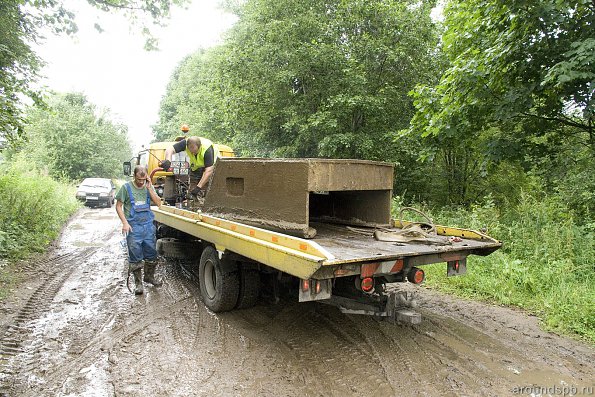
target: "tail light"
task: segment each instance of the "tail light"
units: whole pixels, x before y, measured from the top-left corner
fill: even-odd
[[[308,279],[302,279],[301,282],[301,289],[304,293],[305,292],[309,291],[310,287],[310,283]]]
[[[321,292],[322,288],[322,284],[319,280],[315,280],[303,279],[302,278],[300,287],[302,292],[310,292],[314,294],[318,294]]]
[[[425,277],[425,275],[424,271],[418,268],[414,267],[413,266],[408,273],[407,278],[409,282],[416,284],[420,284],[424,281]]]
[[[370,292],[373,290],[374,286],[374,279],[371,277],[367,277],[361,280],[361,290],[365,292]]]

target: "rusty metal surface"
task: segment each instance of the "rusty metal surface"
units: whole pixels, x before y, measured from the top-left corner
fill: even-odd
[[[317,223],[313,225],[319,233],[313,240],[334,256],[334,260],[325,262],[325,266],[339,263],[360,262],[372,260],[385,260],[394,258],[427,255],[436,255],[459,252],[479,254],[478,251],[495,249],[501,245],[498,241],[481,241],[469,239],[463,239],[459,242],[448,243],[448,237],[444,236],[444,245],[417,243],[401,243],[378,241],[374,239],[373,234],[374,228],[369,228],[367,235],[364,228],[353,229],[346,226]]]

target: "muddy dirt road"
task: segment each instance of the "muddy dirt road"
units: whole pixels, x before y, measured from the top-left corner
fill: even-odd
[[[335,308],[313,303],[301,304],[283,301],[277,304],[262,302],[252,309],[215,315],[207,310],[200,300],[197,285],[171,264],[159,267],[166,280],[161,288],[146,287],[144,296],[133,296],[125,287],[125,255],[120,246],[119,222],[113,209],[82,209],[67,226],[56,248],[42,259],[28,263],[24,267],[28,280],[8,299],[0,304],[0,396],[342,396],[358,395],[381,396],[494,396],[517,395],[595,395],[595,349],[591,346],[540,331],[536,318],[508,309],[459,300],[425,289],[417,290],[424,322],[417,326],[394,325],[369,318],[342,314]]]

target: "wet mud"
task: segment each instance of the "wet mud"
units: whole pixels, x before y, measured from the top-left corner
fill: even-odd
[[[333,307],[312,303],[300,303],[283,300],[278,303],[263,301],[251,309],[215,314],[206,309],[199,298],[197,283],[187,278],[175,263],[162,262],[158,271],[164,278],[164,285],[158,289],[145,284],[145,295],[131,295],[125,286],[126,257],[119,244],[119,221],[112,209],[83,209],[67,226],[55,250],[22,266],[29,279],[0,305],[0,396],[341,396],[358,395],[381,396],[455,396],[562,395],[562,390],[575,391],[576,395],[595,395],[595,350],[592,345],[540,331],[538,319],[512,309],[461,300],[426,289],[415,288],[423,318],[421,325],[409,326],[380,322],[372,318],[343,314]]]

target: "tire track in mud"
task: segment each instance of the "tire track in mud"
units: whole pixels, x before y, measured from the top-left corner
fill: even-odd
[[[55,385],[58,380],[64,379],[69,375],[92,362],[94,358],[106,352],[110,352],[116,345],[132,337],[141,332],[151,324],[166,315],[163,313],[146,313],[143,315],[135,315],[135,317],[142,317],[129,324],[123,325],[112,328],[98,336],[82,347],[76,352],[70,352],[70,356],[67,361],[63,363],[53,371],[47,373],[44,377],[44,382],[48,385]],[[167,315],[175,314],[191,306],[190,298],[186,298],[173,303],[166,308],[171,311]]]
[[[154,316],[154,320],[122,337],[120,343],[114,344],[109,353],[115,358],[111,371],[114,390],[119,395],[144,395],[148,394],[161,395],[196,395],[197,385],[206,385],[216,372],[217,363],[213,361],[214,357],[206,352],[217,342],[217,338],[201,346],[201,335],[212,328],[202,320],[210,315],[200,301],[197,284],[187,278],[176,264],[168,263],[165,267],[166,276],[163,281],[163,286],[157,289],[158,294],[153,294],[151,299],[147,299],[145,310],[160,314]],[[183,305],[172,307],[171,302],[180,302],[184,300]],[[171,389],[173,382],[176,388]]]
[[[34,261],[30,261],[23,263],[19,267],[20,270],[29,275],[33,273],[37,273],[40,271],[48,270],[50,267],[56,263],[60,263],[64,261],[73,255],[73,251],[69,251],[58,255],[40,258]]]
[[[316,368],[309,359],[306,350],[316,343],[315,337],[310,341],[306,338],[300,342],[292,331],[295,327],[302,328],[305,323],[304,319],[312,313],[313,306],[309,303],[299,307],[295,302],[282,301],[278,303],[271,303],[249,309],[241,310],[229,313],[225,316],[214,316],[210,324],[216,324],[217,329],[210,334],[215,337],[221,337],[222,323],[235,331],[245,342],[248,346],[248,350],[255,352],[258,356],[258,366],[263,366],[266,372],[281,389],[275,388],[276,394],[271,391],[272,385],[266,385],[266,390],[259,389],[255,390],[255,394],[274,395],[312,395],[329,396],[330,383],[324,378],[323,371]],[[292,387],[289,391],[283,390],[280,382],[275,382],[275,378],[290,383]],[[247,361],[246,356],[242,354],[242,360]],[[203,338],[209,338],[207,333]],[[313,361],[318,357],[312,357]]]
[[[387,328],[387,332],[412,333],[409,326],[401,326],[379,321],[370,317],[344,314],[334,308],[313,303],[308,310],[304,304],[291,304],[258,332],[266,332],[266,337],[276,342],[276,347],[285,346],[283,353],[296,369],[308,371],[305,375],[310,379],[319,380],[310,390],[325,395],[353,394],[357,392],[379,395],[408,395],[403,389],[405,382],[409,389],[430,391],[426,393],[413,393],[413,395],[426,395],[431,396],[444,394],[431,386],[434,379],[428,376],[428,369],[441,364],[436,360],[420,360],[420,352],[410,351],[401,346],[401,341],[388,337],[381,329]]]
[[[470,392],[467,387],[470,384],[479,385],[481,379],[486,375],[481,368],[475,367],[466,368],[471,365],[471,358],[451,348],[452,347],[431,336],[435,332],[426,330],[422,324],[404,329],[397,334],[391,332],[387,329],[380,329],[381,333],[394,345],[398,347],[399,351],[398,357],[407,356],[412,363],[411,374],[414,378],[418,386],[409,390],[416,395],[440,396],[445,395],[466,395],[470,393],[476,395],[485,395],[474,388]],[[428,317],[424,317],[425,322]]]
[[[244,311],[229,313],[234,317],[222,320],[256,343],[273,349],[275,358],[288,366],[290,371],[300,373],[298,377],[304,379],[306,392],[322,395],[336,395],[360,393],[368,393],[372,395],[395,395],[402,394],[403,382],[411,385],[411,376],[417,376],[417,385],[423,390],[434,390],[429,386],[434,379],[427,377],[428,369],[438,365],[438,361],[418,363],[420,355],[401,348],[396,341],[389,338],[380,331],[379,327],[385,325],[372,318],[346,315],[333,308],[316,304],[299,304],[294,302],[288,303],[278,312],[272,315],[265,312],[275,310],[270,307],[258,307]],[[205,344],[223,336],[213,331],[213,335],[205,334]],[[399,329],[397,325],[387,324],[388,329]],[[442,395],[436,391],[422,395]]]
[[[566,376],[559,371],[559,365],[554,366],[546,364],[548,360],[535,360],[535,356],[524,349],[519,350],[518,346],[512,346],[508,343],[507,338],[496,338],[469,326],[469,322],[463,323],[453,319],[434,314],[427,316],[426,328],[430,331],[425,332],[424,347],[428,350],[447,352],[449,360],[448,365],[451,377],[467,384],[475,390],[483,390],[486,395],[497,395],[503,393],[509,393],[511,388],[521,380],[530,383],[541,384],[566,382],[568,384],[576,383],[577,379],[573,379],[574,376]]]
[[[506,362],[511,362],[510,355],[519,358],[523,361],[527,361],[527,352],[531,351],[531,357],[529,361],[532,366],[538,363],[543,368],[560,368],[560,364],[564,361],[564,367],[574,369],[565,374],[576,378],[576,371],[585,380],[592,378],[592,363],[595,359],[593,350],[572,343],[567,339],[543,331],[538,328],[539,321],[536,317],[523,315],[509,308],[497,306],[493,306],[492,310],[486,311],[486,305],[477,302],[454,300],[446,304],[433,290],[426,290],[426,296],[424,300],[424,309],[433,312],[435,317],[443,318],[449,321],[460,323],[473,332],[478,332],[485,336],[482,340],[481,347],[492,346],[492,351],[499,352],[505,349],[509,354],[502,358]],[[441,326],[444,321],[438,321],[436,326]]]
[[[242,334],[247,335],[258,342],[273,344],[278,353],[297,371],[302,371],[305,378],[314,382],[307,390],[326,395],[352,394],[356,392],[390,395],[459,395],[465,392],[465,381],[460,381],[461,376],[455,376],[449,372],[447,355],[457,356],[454,350],[441,351],[442,347],[437,342],[434,349],[426,350],[427,341],[418,339],[427,338],[426,331],[415,326],[397,325],[362,316],[344,314],[333,308],[316,304],[306,304],[288,303],[280,312],[267,317],[266,312],[273,309],[260,307],[249,309],[243,317],[244,324],[230,321]]]
[[[113,303],[112,314],[102,321],[91,339],[82,338],[73,342],[68,351],[68,359],[59,366],[43,375],[45,385],[56,385],[61,381],[76,373],[82,368],[91,363],[99,356],[107,353],[108,360],[112,361],[115,348],[126,346],[152,325],[169,316],[178,319],[196,311],[196,303],[193,297],[178,278],[170,275],[164,279],[163,286],[151,292],[147,290],[154,287],[145,288],[145,294],[131,299],[113,299],[108,303]],[[188,334],[180,334],[180,339],[187,340]],[[139,301],[144,298],[150,301],[145,304]],[[197,335],[196,331],[189,335]],[[110,323],[110,328],[106,325]]]
[[[497,396],[510,394],[512,388],[522,382],[540,384],[557,384],[561,382],[576,384],[576,379],[560,375],[555,368],[549,368],[539,364],[535,367],[532,363],[529,356],[508,348],[504,342],[449,318],[443,318],[433,313],[424,313],[422,324],[413,326],[403,326],[380,323],[375,327],[365,318],[352,318],[356,327],[375,349],[384,348],[379,354],[382,364],[394,384],[406,385],[398,393],[403,396],[439,396],[462,395]]]
[[[375,354],[378,362],[384,369],[387,374],[387,379],[395,390],[399,390],[399,394],[404,396],[411,395],[433,396],[452,395],[455,390],[450,387],[446,390],[437,387],[439,377],[437,373],[441,372],[442,362],[438,359],[426,353],[415,341],[415,326],[409,325],[393,324],[386,322],[378,322],[371,318],[360,317],[352,319],[353,325],[361,334]]]
[[[335,396],[358,394],[381,395],[397,395],[396,391],[387,379],[387,374],[370,346],[368,346],[365,337],[359,332],[353,330],[353,324],[341,313],[335,309],[313,303],[308,304],[287,303],[280,311],[267,319],[256,315],[271,308],[257,307],[246,311],[244,321],[254,326],[248,327],[232,319],[230,323],[243,334],[265,346],[271,346],[276,352],[276,359],[281,361],[304,382],[304,391],[318,395]]]
[[[19,371],[30,370],[35,364],[35,357],[29,357],[22,363],[17,362],[20,354],[27,353],[34,356],[36,349],[36,345],[27,346],[33,327],[32,322],[47,311],[57,293],[71,274],[74,268],[71,264],[73,262],[86,260],[96,252],[97,248],[88,248],[72,253],[68,253],[46,258],[30,263],[25,267],[25,271],[43,275],[40,279],[40,285],[31,293],[26,302],[3,331],[0,340],[0,393],[7,393],[5,382],[8,378],[15,376]],[[53,272],[46,272],[51,268]]]
[[[199,296],[198,285],[187,278],[178,264],[170,264],[168,274],[165,280],[169,288],[171,298],[176,300],[176,297],[184,297],[191,300],[191,304],[187,306],[189,310],[181,311],[175,320],[176,324],[172,324],[171,329],[170,327],[172,342],[186,345],[192,349],[197,345],[199,336],[201,314],[198,305],[202,305]],[[177,324],[182,326],[174,326]]]
[[[349,374],[346,383],[353,392],[355,387],[364,394],[368,389],[371,394],[386,395],[393,395],[397,393],[397,390],[389,380],[389,376],[375,352],[375,350],[363,333],[357,331],[348,317],[342,313],[335,311],[331,317],[321,315],[318,310],[316,318],[319,324],[324,323],[326,329],[338,340],[339,353],[350,351],[349,359],[346,363],[344,354],[340,354],[340,361],[342,366],[347,366],[345,372]],[[334,372],[336,377],[340,378],[344,378],[340,372]],[[331,349],[327,354],[333,354]],[[370,318],[371,322],[376,321]]]
[[[419,390],[430,390],[428,394],[422,393],[422,395],[436,396],[441,394],[438,389],[432,388],[433,378],[428,375],[428,369],[436,366],[437,361],[424,359],[422,351],[409,351],[404,344],[409,344],[410,339],[402,340],[406,335],[411,334],[414,326],[395,324],[366,316],[348,315],[336,311],[332,316],[327,318],[329,325],[337,330],[338,334],[351,339],[354,346],[358,346],[368,354],[370,363],[382,369],[387,383],[391,386],[394,394],[406,395],[403,389],[403,381],[406,381],[411,389],[411,382],[417,385],[414,389]]]
[[[472,394],[477,395],[498,395],[498,393],[490,390],[492,380],[497,380],[505,370],[495,371],[483,366],[474,359],[474,345],[462,338],[458,339],[455,347],[433,336],[442,332],[430,322],[427,326],[429,317],[425,316],[422,324],[413,326],[379,322],[371,318],[345,315],[334,315],[327,320],[348,339],[354,337],[364,339],[367,344],[360,346],[370,350],[374,356],[370,363],[382,368],[391,387],[403,396],[443,396]],[[446,326],[443,331],[454,339],[458,336]]]
[[[256,316],[247,316],[244,321],[258,328],[247,333],[245,324],[235,324],[240,332],[264,343],[273,343],[290,365],[310,380],[323,379],[323,382],[314,382],[308,390],[325,395],[351,394],[365,390],[373,394],[413,396],[500,395],[509,391],[500,378],[513,382],[516,375],[506,367],[506,361],[500,361],[497,351],[503,348],[495,340],[478,349],[472,337],[473,330],[467,330],[467,334],[459,335],[456,327],[449,323],[443,324],[429,316],[425,316],[421,326],[397,325],[355,315],[346,315],[326,306],[289,305],[259,328]]]
[[[426,340],[428,332],[424,331],[423,325],[394,324],[364,316],[338,314],[328,318],[329,325],[337,329],[340,334],[348,338],[351,333],[352,344],[359,346],[363,349],[368,350],[373,357],[369,362],[383,369],[386,380],[399,395],[420,395],[427,396],[460,395],[465,392],[464,383],[454,378],[447,368],[452,367],[456,371],[456,367],[451,366],[440,346],[430,349]],[[472,379],[477,378],[471,371],[465,379]],[[456,352],[450,351],[451,355],[456,357]],[[365,340],[365,345],[361,344],[361,340]]]

